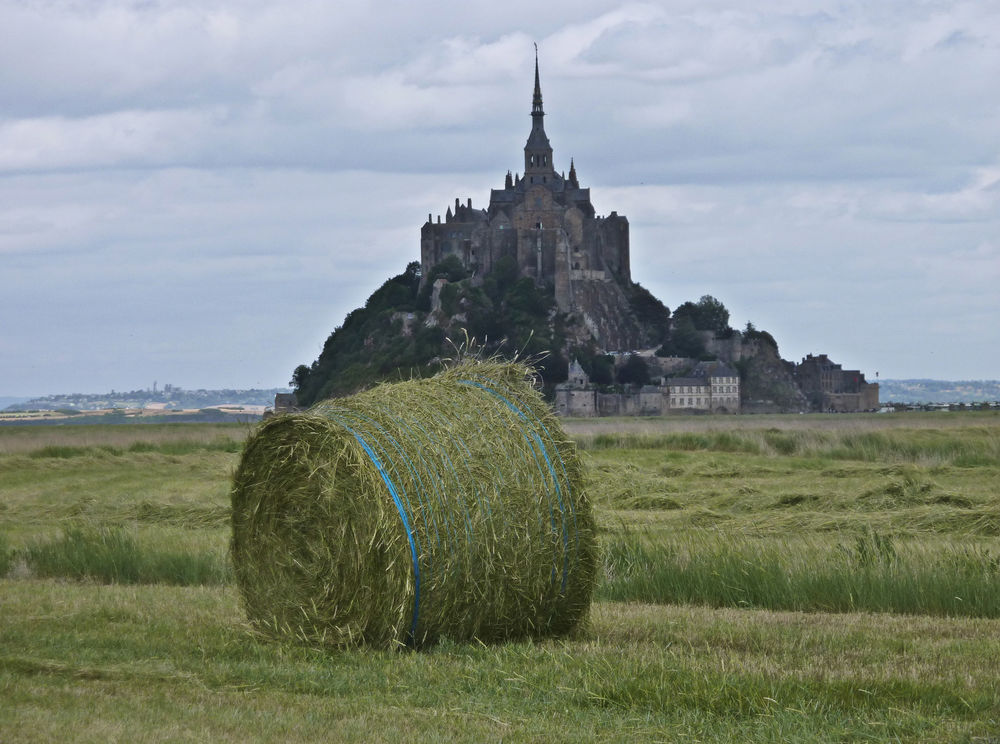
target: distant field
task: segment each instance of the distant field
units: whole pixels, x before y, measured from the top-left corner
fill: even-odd
[[[866,431],[890,429],[946,429],[1000,426],[1000,411],[904,411],[895,413],[815,414],[704,415],[657,417],[613,417],[561,419],[566,430],[573,438],[586,439],[600,433],[623,434],[651,434],[711,431],[759,431],[769,429],[815,431]]]
[[[0,456],[30,453],[38,459],[55,453],[55,448],[65,447],[74,450],[92,450],[92,454],[98,452],[114,453],[118,450],[166,447],[182,445],[196,449],[200,447],[219,445],[236,452],[251,429],[250,425],[235,422],[229,423],[195,424],[178,423],[162,424],[145,424],[140,427],[105,425],[73,425],[18,427],[0,427]]]
[[[919,741],[984,742],[1000,740],[1000,417],[997,412],[844,416],[767,416],[568,420],[565,427],[579,444],[601,528],[604,567],[590,623],[570,639],[492,646],[447,643],[422,653],[326,652],[262,642],[247,633],[226,563],[229,479],[249,427],[237,424],[0,428],[0,696],[0,741],[190,740],[373,741]]]

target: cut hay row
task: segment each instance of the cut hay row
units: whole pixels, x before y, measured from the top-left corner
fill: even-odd
[[[322,644],[421,645],[441,638],[493,640],[568,632],[587,611],[594,582],[596,558],[593,523],[575,450],[520,365],[468,361],[429,379],[383,385],[351,398],[321,402],[307,412],[276,417],[262,424],[250,437],[234,478],[232,554],[237,580],[250,622],[263,632]]]

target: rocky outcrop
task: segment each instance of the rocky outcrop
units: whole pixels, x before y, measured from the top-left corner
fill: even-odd
[[[616,281],[577,280],[571,284],[576,309],[567,316],[567,331],[572,342],[577,345],[596,344],[600,349],[623,351],[643,348],[661,341],[651,337],[650,329],[643,327],[632,311],[625,293]]]
[[[741,394],[743,411],[750,413],[809,411],[811,406],[797,384],[793,376],[794,364],[784,360],[779,356],[777,348],[766,341],[756,340],[741,344],[741,360],[734,362],[741,372]]]

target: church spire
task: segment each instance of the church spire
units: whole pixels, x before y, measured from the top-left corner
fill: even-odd
[[[540,83],[538,60],[538,51],[536,42],[535,47],[535,74],[534,89],[532,109],[532,117],[540,117],[544,116]]]
[[[535,74],[532,113],[532,128],[524,149],[525,159],[525,178],[531,183],[548,183],[555,172],[552,161],[552,148],[545,133],[543,120],[544,116],[541,93],[537,47],[536,43],[535,48]]]

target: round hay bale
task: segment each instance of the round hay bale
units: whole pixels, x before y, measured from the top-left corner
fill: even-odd
[[[251,433],[233,480],[231,554],[247,618],[260,632],[328,645],[419,646],[441,638],[495,640],[566,633],[587,612],[595,578],[596,552],[593,520],[575,448],[530,382],[529,370],[523,365],[465,361],[429,379],[382,385],[350,398],[320,402],[307,412],[272,417]]]

